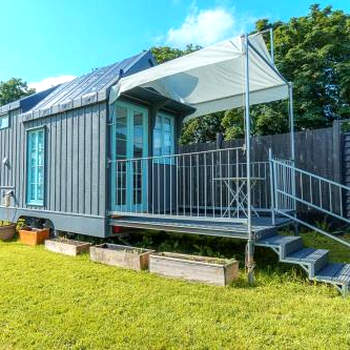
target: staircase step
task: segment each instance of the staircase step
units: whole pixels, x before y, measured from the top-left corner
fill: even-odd
[[[318,272],[316,274],[314,278],[315,280],[325,282],[346,285],[350,285],[350,264],[334,263],[329,263],[322,269]]]
[[[328,250],[320,249],[307,248],[303,248],[288,255],[282,260],[286,262],[293,263],[305,264],[309,266],[309,270],[310,278],[313,278],[317,272],[324,268],[328,263]]]
[[[265,237],[263,238],[257,241],[256,240],[256,245],[261,246],[265,246],[272,247],[270,246],[276,247],[287,244],[294,241],[298,241],[302,239],[301,238],[296,236],[291,236],[273,235],[275,236]]]
[[[291,237],[295,238],[285,242],[284,248],[281,252],[281,258],[285,257],[293,253],[302,249],[303,249],[303,242],[301,238],[302,237],[295,237],[291,236]]]
[[[279,253],[282,260],[288,255],[303,248],[303,243],[301,238],[297,236],[289,236],[276,235],[269,237],[265,237],[261,239],[256,242],[256,245],[261,246],[263,246],[273,248],[280,248]]]
[[[273,236],[275,236],[277,231],[276,227],[272,228],[274,229],[269,228],[264,230],[262,230],[257,233],[255,233],[255,236],[257,240],[267,238]]]

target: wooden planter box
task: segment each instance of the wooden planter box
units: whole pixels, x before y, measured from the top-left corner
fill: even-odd
[[[16,224],[10,224],[8,225],[0,226],[0,240],[3,241],[8,241],[12,239],[13,239],[14,236],[16,232]]]
[[[55,238],[57,239],[53,239],[45,240],[45,248],[50,251],[54,252],[71,256],[76,256],[80,254],[88,252],[91,245],[90,243],[78,241],[76,240],[65,239]]]
[[[181,278],[192,281],[197,281],[221,286],[225,286],[229,284],[238,277],[239,273],[238,265],[238,261],[225,259],[207,257],[165,252],[156,254],[151,254],[150,259],[150,272],[170,277]]]
[[[149,257],[153,250],[151,250],[133,247],[106,243],[101,245],[90,247],[90,256],[91,260],[97,262],[109,265],[123,267],[133,269],[139,271],[148,269],[149,263]]]
[[[45,240],[49,238],[49,234],[50,232],[48,228],[42,229],[30,228],[26,228],[19,231],[20,239],[21,242],[28,245],[35,246],[33,245],[38,245],[44,243]]]

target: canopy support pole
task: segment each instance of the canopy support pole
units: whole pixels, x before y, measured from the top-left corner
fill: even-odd
[[[246,160],[247,192],[247,220],[248,240],[246,250],[246,268],[248,276],[248,280],[249,284],[254,284],[254,239],[252,230],[251,215],[251,154],[250,137],[251,139],[250,130],[250,98],[249,75],[249,41],[248,36],[249,35],[245,34],[245,127],[246,125],[245,132]]]
[[[270,53],[273,66],[274,64],[274,42],[273,29],[271,26],[270,31]]]
[[[290,82],[288,83],[289,93],[289,113],[290,133],[290,143],[291,155],[291,159],[294,163],[295,159],[295,142],[294,123],[294,117],[293,98],[293,86],[292,82]]]
[[[295,140],[294,119],[293,94],[293,86],[292,82],[288,82],[289,104],[289,113],[290,135],[290,148],[291,160],[294,168],[295,166]],[[292,175],[291,184],[292,188],[292,192],[293,198],[295,198],[296,198],[296,185],[295,172],[293,168],[291,174]],[[296,216],[296,200],[294,199],[293,201],[293,214],[295,218]],[[297,222],[295,220],[295,232],[297,235],[299,231]]]

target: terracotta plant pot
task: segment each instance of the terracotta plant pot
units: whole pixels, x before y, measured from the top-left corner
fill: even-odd
[[[42,229],[30,228],[26,228],[19,231],[20,239],[21,242],[25,244],[33,246],[38,245],[44,243],[45,240],[49,238],[49,232],[50,232],[48,228]]]
[[[16,224],[10,224],[8,225],[0,226],[0,240],[3,241],[8,241],[12,239],[13,239],[14,236],[16,232]]]

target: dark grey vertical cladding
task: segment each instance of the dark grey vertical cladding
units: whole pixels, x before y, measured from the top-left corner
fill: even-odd
[[[25,131],[22,123],[22,119],[19,115],[16,122],[17,128],[17,133],[20,135],[19,140],[19,144],[22,146],[18,149],[21,153],[19,165],[19,167],[17,170],[19,173],[20,179],[19,183],[16,183],[15,188],[15,195],[18,196],[19,206],[21,207],[25,207],[26,199],[25,189],[26,181],[25,175],[26,171],[26,153],[27,147],[26,142]]]
[[[99,161],[100,159],[98,170],[98,182],[99,186],[98,193],[98,208],[100,216],[104,216],[106,212],[106,202],[109,191],[108,190],[108,186],[107,177],[108,179],[107,170],[107,156],[109,149],[107,146],[108,137],[107,132],[108,104],[99,104],[99,121],[98,125],[99,129],[99,139],[96,145],[99,149],[98,156]]]
[[[69,178],[67,170],[67,117],[67,113],[63,113],[60,123],[61,125],[60,130],[61,128],[61,153],[60,160],[61,158],[60,175],[60,179],[59,184],[61,196],[60,204],[60,211],[67,212],[67,196],[68,178]]]
[[[99,213],[99,205],[100,207],[99,198],[100,200],[99,192],[99,188],[100,177],[99,173],[100,167],[100,129],[99,116],[100,114],[99,105],[94,105],[92,112],[92,119],[91,142],[91,207],[90,209],[92,213]]]
[[[86,153],[85,144],[85,137],[86,123],[85,116],[86,110],[82,109],[80,114],[78,115],[79,123],[77,132],[78,142],[79,142],[78,147],[78,164],[77,162],[78,170],[78,186],[79,190],[78,197],[78,213],[85,213],[85,157]],[[84,136],[79,135],[85,135]]]
[[[46,129],[46,153],[45,192],[44,207],[39,209],[58,212],[100,216],[105,216],[105,192],[106,120],[106,103],[101,103],[43,118],[23,121],[19,112],[11,112],[11,124],[9,128],[0,131],[0,186],[14,186],[15,201],[13,205],[19,208],[27,208],[38,209],[37,207],[29,207],[26,203],[26,130],[42,126]],[[2,160],[6,157],[9,161],[9,166],[2,166]]]
[[[20,137],[20,135],[18,125],[18,116],[16,116],[14,121],[12,125],[14,126],[13,133],[13,140],[14,142],[12,164],[12,169],[14,182],[13,185],[15,186],[20,183],[20,171],[15,168],[16,167],[17,167],[20,162],[21,158],[23,157],[23,153],[21,149],[23,140]],[[16,197],[16,192],[15,194],[15,201],[14,205],[19,205],[18,201],[18,197]]]
[[[73,135],[72,146],[72,176],[73,180],[72,185],[73,183],[72,194],[72,212],[79,213],[79,195],[80,191],[79,186],[80,175],[79,174],[80,164],[79,159],[80,161],[80,141],[78,135],[80,124],[79,115],[81,114],[81,110],[74,110],[72,118],[72,125],[73,129],[72,131]]]
[[[66,140],[65,138],[66,146],[66,152],[65,156],[66,168],[66,173],[65,177],[66,181],[65,196],[65,212],[73,212],[73,173],[74,169],[73,164],[73,140],[74,130],[73,128],[74,112],[70,110],[67,114],[65,126],[66,130]]]
[[[55,188],[54,190],[56,195],[55,202],[55,206],[53,210],[61,211],[61,204],[62,192],[63,188],[61,187],[62,175],[61,175],[63,170],[62,167],[62,118],[64,117],[64,113],[55,116],[55,122],[53,126],[56,130],[54,136],[56,141],[55,144],[55,149],[56,161],[54,165],[54,169],[49,169],[54,171],[55,175]]]
[[[105,140],[106,104],[102,103],[78,109],[67,115],[67,120],[63,123],[67,129],[64,134],[67,141],[67,150],[64,162],[65,168],[64,183],[61,187],[66,187],[65,210],[77,213],[82,213],[88,215],[97,215],[104,216],[105,212]]]
[[[16,143],[17,137],[16,133],[17,125],[17,120],[20,110],[9,111],[9,117],[10,127],[5,129],[0,130],[0,186],[15,186],[16,181],[16,177],[15,166],[17,158],[17,147]],[[5,190],[6,189],[1,189],[0,193],[1,196]],[[8,163],[4,164],[3,162],[6,157]],[[2,196],[0,198],[1,201]]]
[[[49,208],[55,208],[56,200],[56,192],[55,181],[56,175],[54,169],[56,161],[56,151],[55,153],[56,145],[56,129],[55,124],[56,124],[53,120],[56,117],[52,117],[52,126],[48,128],[47,137],[48,138],[46,143],[48,147],[47,152],[49,154],[48,167],[46,177],[47,181],[46,190],[47,199],[46,203]]]
[[[84,147],[85,149],[85,155],[84,164],[85,162],[84,175],[85,180],[84,183],[84,195],[85,197],[84,202],[85,204],[84,213],[91,214],[91,196],[92,180],[91,176],[92,170],[92,115],[93,115],[91,106],[85,109],[85,135],[84,139],[85,143]]]
[[[9,129],[3,129],[1,130],[0,131],[0,136],[1,140],[0,145],[0,170],[0,185],[2,186],[6,186],[6,180],[5,175],[7,171],[6,167],[4,167],[2,162],[4,158],[5,154],[7,154],[8,150],[8,148],[6,144],[6,140]]]

